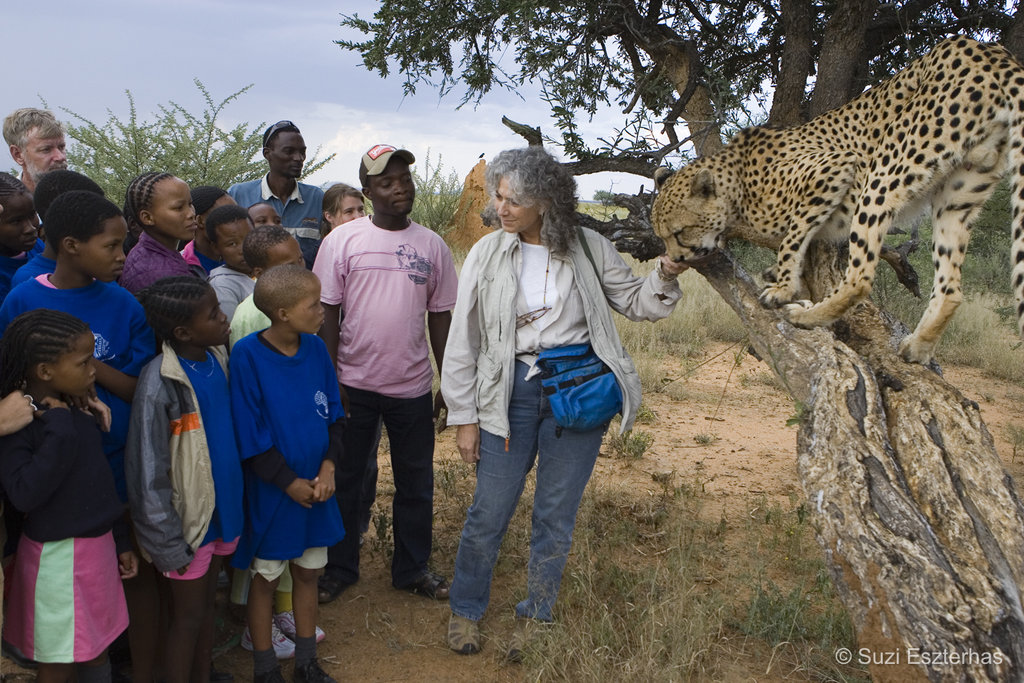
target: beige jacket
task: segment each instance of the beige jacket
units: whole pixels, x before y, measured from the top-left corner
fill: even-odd
[[[477,424],[490,433],[505,437],[509,435],[508,407],[511,396],[515,357],[515,308],[521,259],[519,236],[499,230],[480,239],[472,248],[463,266],[443,363],[441,389],[448,408],[448,425]],[[569,257],[575,285],[581,296],[591,344],[598,356],[611,368],[623,393],[622,422],[620,432],[631,429],[641,398],[640,382],[633,361],[622,346],[611,313],[613,309],[632,320],[659,320],[670,314],[682,295],[677,282],[665,282],[654,272],[644,278],[635,276],[609,241],[598,233],[582,229],[595,263],[591,264],[580,243],[574,243]]]

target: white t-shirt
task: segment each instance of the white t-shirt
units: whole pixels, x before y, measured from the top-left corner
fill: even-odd
[[[546,307],[554,309],[559,299],[559,293],[555,276],[551,273],[552,265],[559,266],[559,261],[552,262],[549,249],[542,245],[534,245],[521,242],[522,258],[519,286],[526,305],[526,310],[517,310],[517,316],[537,312]],[[536,317],[530,324],[540,331],[547,327],[555,319],[550,310]]]

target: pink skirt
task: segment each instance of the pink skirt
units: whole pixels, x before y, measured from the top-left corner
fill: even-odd
[[[4,638],[29,658],[44,663],[86,662],[96,658],[127,628],[129,622],[112,532],[96,538],[76,538],[40,543],[22,535],[18,546],[4,628]]]

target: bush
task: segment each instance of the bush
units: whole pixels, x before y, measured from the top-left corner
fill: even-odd
[[[217,102],[199,79],[194,81],[207,107],[196,115],[175,102],[158,106],[159,116],[152,122],[140,121],[132,93],[126,90],[129,108],[127,120],[122,120],[108,109],[109,118],[102,124],[97,124],[66,108],[61,108],[79,123],[67,125],[68,135],[75,141],[68,150],[69,165],[88,174],[115,204],[121,200],[130,181],[142,173],[153,171],[169,172],[187,182],[190,186],[209,185],[226,188],[235,183],[257,178],[266,173],[266,165],[262,157],[262,135],[265,125],[262,121],[250,130],[246,122],[225,130],[218,125],[218,119],[225,108],[249,90],[251,84]],[[313,173],[335,158],[332,154],[319,161],[319,147],[305,165],[303,178]]]
[[[462,183],[454,170],[444,171],[442,164],[442,157],[438,155],[436,164],[432,165],[429,148],[425,159],[411,168],[416,187],[416,198],[410,219],[443,236],[451,227],[451,223],[458,208],[462,190]]]

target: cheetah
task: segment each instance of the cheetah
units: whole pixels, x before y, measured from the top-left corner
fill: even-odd
[[[666,244],[669,255],[678,260],[697,259],[735,237],[778,250],[775,281],[764,288],[760,300],[765,306],[781,306],[791,322],[804,328],[829,324],[870,293],[884,238],[892,225],[931,207],[935,276],[928,305],[914,332],[900,343],[900,354],[908,361],[927,363],[942,332],[962,298],[961,269],[972,225],[1000,177],[1008,170],[1012,184],[1013,265],[1012,282],[1017,304],[1018,331],[1024,336],[1024,67],[1005,48],[960,37],[945,40],[884,83],[865,91],[844,106],[796,127],[781,129],[758,127],[742,130],[720,153],[699,159],[662,181],[652,212],[653,227]],[[817,304],[802,299],[801,267],[808,245],[813,239],[849,240],[849,259],[843,281]]]

